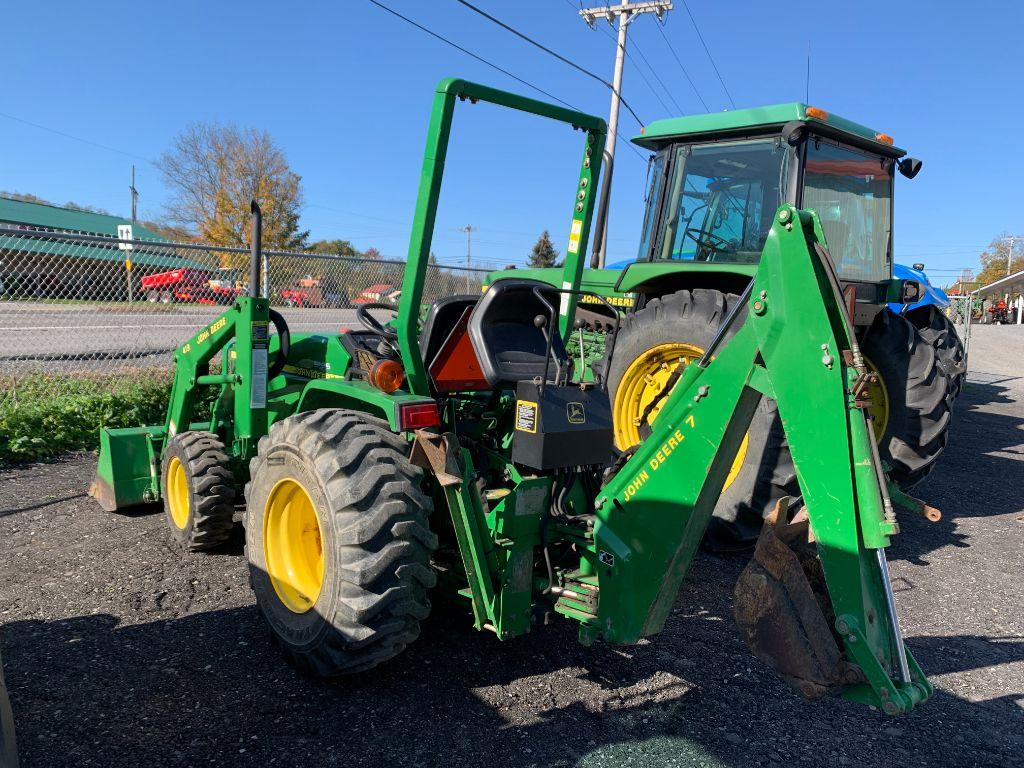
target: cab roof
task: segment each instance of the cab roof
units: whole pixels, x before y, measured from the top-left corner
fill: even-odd
[[[788,123],[795,121],[804,122],[814,131],[815,127],[837,138],[850,137],[857,143],[875,147],[882,154],[901,158],[906,151],[892,145],[889,137],[865,126],[800,102],[790,103],[657,120],[644,127],[639,135],[631,140],[636,144],[647,149],[656,149],[673,139],[685,137],[716,137],[760,133],[774,133]]]

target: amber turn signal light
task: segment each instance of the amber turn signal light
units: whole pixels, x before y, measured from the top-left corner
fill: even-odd
[[[399,389],[405,380],[405,373],[401,364],[393,360],[383,359],[374,363],[369,372],[369,383],[375,387],[386,393],[391,393]]]

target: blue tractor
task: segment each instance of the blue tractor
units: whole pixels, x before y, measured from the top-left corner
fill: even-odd
[[[924,264],[916,263],[910,267],[896,263],[893,269],[894,279],[917,281],[922,287],[922,292],[916,302],[907,304],[890,303],[887,308],[895,314],[902,315],[917,328],[922,338],[933,347],[938,364],[950,379],[950,397],[955,398],[961,391],[967,369],[964,347],[955,326],[948,316],[950,302],[945,292],[932,284],[924,270]]]

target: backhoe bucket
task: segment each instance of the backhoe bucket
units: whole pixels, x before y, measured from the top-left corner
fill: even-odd
[[[104,510],[110,512],[147,502],[155,501],[159,496],[157,474],[157,454],[154,450],[152,439],[162,433],[162,427],[140,427],[136,428],[111,429],[103,428],[100,435],[100,450],[96,477],[89,489],[89,495],[96,499]]]
[[[805,697],[812,699],[834,690],[866,681],[858,669],[845,660],[831,628],[834,618],[820,563],[808,541],[808,526],[806,514],[799,514],[792,522],[787,522],[788,498],[782,498],[765,522],[752,558],[738,580],[735,589],[735,619],[749,647],[756,656],[776,669],[789,684]]]

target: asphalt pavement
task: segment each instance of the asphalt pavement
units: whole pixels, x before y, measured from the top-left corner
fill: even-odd
[[[155,305],[140,301],[135,305],[104,305],[85,303],[0,302],[0,374],[17,372],[29,368],[45,367],[49,371],[85,369],[112,370],[120,364],[167,367],[170,353],[224,311],[225,307],[198,305]],[[354,309],[276,307],[294,332],[312,332],[358,326]]]
[[[106,515],[85,494],[96,461],[90,454],[6,471],[0,477],[0,638],[24,766],[505,766],[888,766],[1024,766],[1024,350],[1024,327],[975,328],[969,382],[957,403],[952,437],[936,471],[916,491],[944,513],[938,524],[907,516],[889,554],[907,644],[936,685],[935,697],[902,719],[837,699],[804,702],[747,651],[732,621],[732,588],[745,560],[700,553],[662,634],[634,647],[578,646],[572,623],[560,622],[504,644],[490,634],[474,632],[464,610],[438,600],[420,638],[404,654],[373,672],[331,683],[303,678],[275,650],[251,597],[240,531],[228,547],[211,554],[183,555],[172,546],[160,515],[148,509],[132,515]]]

